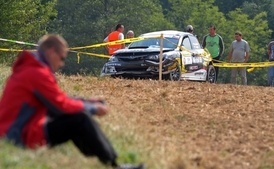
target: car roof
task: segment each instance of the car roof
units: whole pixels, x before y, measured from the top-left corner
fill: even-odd
[[[144,37],[157,36],[161,36],[159,35],[163,34],[163,36],[182,36],[187,34],[191,34],[187,32],[178,31],[174,30],[164,30],[162,31],[158,31],[146,33],[140,35],[139,37]]]

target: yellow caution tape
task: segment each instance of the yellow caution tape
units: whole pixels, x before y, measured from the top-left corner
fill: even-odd
[[[209,59],[209,61],[212,61],[212,57],[208,58],[206,54],[204,53],[205,54],[197,53],[193,52],[189,50],[183,46],[179,46],[173,42],[168,39],[164,38],[165,39],[171,43],[175,45],[174,46],[178,47],[182,50],[186,51],[192,54],[199,56],[203,58]],[[206,50],[207,53],[209,54],[208,50],[205,48],[203,49]]]
[[[35,50],[26,50],[16,49],[12,49],[0,48],[0,51],[9,52],[16,52],[29,51],[37,51]]]
[[[249,63],[228,63],[224,62],[222,63],[213,63],[213,66],[220,67],[234,68],[239,67],[254,67],[252,68],[259,67],[265,67],[274,66],[274,62],[265,62]]]
[[[251,72],[256,68],[253,67],[248,69],[247,68],[247,72]]]
[[[267,62],[247,63],[231,63],[221,62],[219,63],[213,63],[213,66],[218,67],[234,68],[239,67],[252,67],[246,70],[249,72],[254,71],[255,67],[265,67],[274,66],[274,62]],[[69,50],[77,50],[90,48],[94,48],[106,46],[110,45],[121,44],[132,42],[139,41],[147,39],[156,38],[161,38],[161,36],[154,36],[150,37],[140,37],[127,39],[114,41],[110,42],[103,43],[92,45],[80,47],[69,48]],[[110,56],[108,55],[102,54],[98,54],[86,52],[77,52],[78,62],[79,64],[80,60],[80,55],[83,54],[91,56],[93,56],[105,58],[110,58]],[[170,42],[181,49],[191,53],[197,55],[201,57],[205,57],[208,58],[205,55],[199,54],[191,51],[182,46],[178,46],[178,45],[170,41]],[[24,51],[24,50],[0,48],[0,51],[11,52],[20,52]],[[29,51],[37,51],[35,50],[26,50]],[[210,61],[215,59],[210,58]],[[169,41],[170,40],[166,39],[167,40]],[[205,50],[207,50],[206,47]],[[75,52],[77,51],[72,51]]]
[[[102,43],[98,44],[90,45],[91,46],[78,47],[68,48],[71,50],[77,50],[90,48],[94,48],[106,46],[110,45],[121,44],[132,42],[139,41],[147,39],[156,38],[160,38],[160,36],[154,36],[152,37],[144,37],[132,38],[128,39],[120,40],[109,42]]]
[[[23,50],[12,49],[8,49],[0,48],[0,51],[9,52],[22,52]]]
[[[86,52],[77,52],[77,56],[78,60],[77,62],[79,65],[80,61],[80,54],[85,54],[86,55],[99,57],[106,58],[110,58],[110,56],[108,55],[102,54],[98,54]]]

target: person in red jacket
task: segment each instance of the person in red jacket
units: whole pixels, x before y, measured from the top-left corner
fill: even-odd
[[[67,51],[68,47],[67,43],[61,36],[49,34],[42,37],[39,43],[38,51],[34,52],[22,51],[18,56],[12,68],[12,74],[8,79],[5,86],[0,103],[0,137],[12,142],[17,145],[29,148],[34,148],[45,145],[53,146],[72,140],[82,153],[87,156],[97,156],[101,162],[112,166],[116,168],[125,169],[143,169],[144,165],[133,165],[129,164],[123,165],[116,164],[117,155],[112,146],[92,116],[93,115],[101,116],[106,115],[108,111],[108,107],[104,104],[104,100],[100,98],[81,99],[71,98],[59,88],[54,74],[60,67],[64,66],[64,62],[67,56]]]

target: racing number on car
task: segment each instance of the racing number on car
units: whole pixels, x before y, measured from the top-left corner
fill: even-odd
[[[200,57],[193,57],[193,63],[202,63],[202,58]]]
[[[184,64],[187,65],[195,63],[202,63],[203,61],[201,57],[185,57],[184,60]]]
[[[192,57],[185,57],[184,60],[184,64],[187,65],[192,64]]]

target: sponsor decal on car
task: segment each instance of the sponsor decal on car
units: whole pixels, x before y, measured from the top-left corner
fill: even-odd
[[[202,72],[198,72],[194,73],[194,75],[204,75],[204,73]]]
[[[121,66],[121,64],[119,63],[106,63],[106,66]]]
[[[190,65],[189,70],[197,70],[198,68],[198,66],[196,65],[192,66],[191,67]]]

